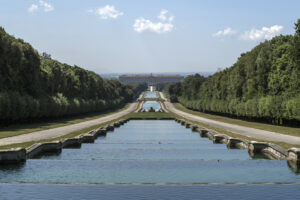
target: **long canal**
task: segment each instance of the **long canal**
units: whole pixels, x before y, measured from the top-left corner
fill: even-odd
[[[247,190],[253,185],[261,184],[268,189],[278,187],[278,184],[290,184],[286,187],[289,192],[293,191],[300,181],[300,176],[287,167],[286,161],[278,160],[269,160],[262,156],[251,157],[246,150],[228,149],[222,144],[214,144],[206,138],[201,138],[198,133],[190,130],[171,120],[132,120],[112,132],[108,132],[106,136],[100,137],[92,144],[84,144],[78,149],[65,149],[58,155],[45,155],[38,159],[29,159],[25,164],[18,166],[0,166],[0,182],[5,183],[0,185],[0,190],[20,190],[31,191],[32,188],[22,184],[35,184],[31,187],[39,187],[44,190],[48,190],[36,183],[51,184],[50,188],[54,191],[59,188],[52,184],[65,184],[70,185],[64,189],[86,187],[85,184],[101,184],[100,189],[110,191],[113,184],[117,192],[121,194],[128,192],[118,185],[123,184],[130,188],[139,187],[150,191],[155,189],[157,184],[162,185],[161,192],[176,191],[173,187],[183,187],[183,185],[222,185],[228,185],[226,190],[240,187],[240,191]],[[217,186],[212,186],[213,190],[218,190]],[[181,191],[190,191],[193,187]],[[244,186],[235,186],[238,184],[244,184]],[[205,187],[201,187],[197,194]],[[92,186],[89,190],[95,190]],[[30,191],[27,195],[33,195]],[[147,185],[146,189],[143,185]]]

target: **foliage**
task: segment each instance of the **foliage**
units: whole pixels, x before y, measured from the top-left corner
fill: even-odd
[[[146,89],[147,91],[148,86],[146,82],[142,82],[144,83],[127,83],[126,85],[133,90],[134,95],[134,99],[137,99],[141,93],[145,91]]]
[[[132,87],[126,86],[115,80],[105,80],[93,72],[81,68],[77,66],[73,67],[69,65],[61,63],[55,60],[51,59],[51,55],[44,53],[40,57],[37,51],[32,48],[30,44],[7,34],[4,29],[0,27],[0,123],[10,123],[45,118],[62,117],[60,116],[102,111],[117,107],[127,102],[132,100],[134,95]]]
[[[300,20],[297,21],[296,28],[296,32],[294,36],[289,35],[285,36],[282,35],[261,43],[250,51],[241,55],[233,66],[206,78],[197,74],[188,77],[181,83],[176,83],[169,86],[168,92],[172,101],[178,101],[185,106],[191,109],[205,112],[209,112],[255,120],[263,120],[277,124],[299,124],[300,120]]]

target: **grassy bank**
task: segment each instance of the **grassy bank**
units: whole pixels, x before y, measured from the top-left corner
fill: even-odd
[[[194,111],[186,108],[182,105],[178,103],[173,103],[174,107],[184,112],[192,114],[198,116],[217,121],[233,124],[239,125],[252,128],[275,132],[284,134],[296,136],[300,136],[300,128],[282,126],[267,124],[263,123],[246,121],[217,115],[209,114],[197,111]]]
[[[263,140],[251,137],[249,137],[242,135],[234,133],[231,132],[223,129],[213,127],[206,124],[191,120],[184,118],[180,116],[176,116],[177,118],[184,119],[184,120],[189,122],[193,124],[196,124],[204,128],[208,129],[213,130],[219,133],[228,135],[229,136],[235,138],[245,139],[249,141],[253,141],[264,142],[273,143],[278,145],[287,150],[288,149],[294,147],[300,148],[300,144],[298,145],[285,143],[283,142],[271,141],[267,140]]]
[[[21,143],[3,146],[0,146],[0,149],[7,149],[19,147],[26,148],[34,144],[35,143],[47,142],[59,140],[67,138],[72,138],[80,135],[81,134],[86,133],[90,131],[104,126],[112,123],[121,119],[131,118],[138,119],[157,119],[170,118],[174,118],[175,116],[174,114],[166,113],[151,112],[139,113],[132,112],[128,114],[117,119],[104,123],[93,126],[83,129],[76,131],[60,137],[49,139],[44,140]],[[118,112],[128,107],[128,105],[118,111],[114,112]],[[105,114],[101,115],[98,115],[98,117],[102,117],[106,115]],[[113,113],[108,113],[107,115]]]
[[[33,132],[38,131],[50,129],[68,125],[75,124],[82,122],[91,120],[106,116],[111,114],[119,112],[128,108],[130,104],[126,104],[125,106],[119,109],[109,110],[105,112],[99,113],[95,113],[82,115],[74,117],[62,118],[45,122],[36,123],[28,124],[20,124],[12,125],[5,127],[1,127],[0,132],[0,138],[2,138],[14,136]]]
[[[0,149],[6,149],[15,148],[19,147],[26,148],[36,143],[48,142],[60,140],[68,138],[73,138],[80,135],[84,133],[86,133],[92,130],[105,126],[121,119],[124,119],[124,117],[123,117],[110,121],[100,124],[83,129],[73,132],[63,136],[50,139],[41,140],[37,141],[33,141],[29,142],[14,144],[10,145],[0,146]]]
[[[125,116],[127,118],[145,119],[152,119],[156,118],[154,119],[170,118],[175,118],[175,115],[173,113],[157,112],[139,112],[137,113],[131,113]]]
[[[225,134],[231,137],[245,139],[250,141],[252,140],[264,142],[270,142],[278,145],[286,149],[288,149],[292,147],[296,147],[300,148],[300,145],[293,145],[285,143],[273,141],[267,141],[249,137],[234,133],[227,131],[223,129],[217,128],[198,122],[184,118],[175,114],[171,112],[167,113],[149,112],[145,112],[137,113],[133,111],[133,112],[130,113],[122,117],[108,122],[93,126],[77,131],[68,134],[64,136],[51,139],[31,142],[16,144],[4,146],[0,146],[0,149],[5,149],[18,147],[22,147],[26,148],[35,143],[42,142],[46,142],[64,139],[65,138],[70,138],[75,137],[83,133],[86,133],[92,130],[106,125],[118,120],[127,118],[142,119],[154,119],[175,118],[180,118],[190,122],[191,123],[196,124],[202,127],[213,130],[217,131],[217,132]],[[101,114],[103,115],[94,116],[94,119],[95,118],[104,116],[108,114]],[[119,110],[120,111],[128,107],[128,104],[127,106]],[[186,112],[187,109],[180,109]],[[176,104],[177,109],[180,105]],[[225,122],[232,123],[228,121],[227,121],[223,121]],[[190,113],[192,112],[196,112],[194,111],[190,111]],[[93,118],[89,118],[89,119],[93,119]],[[211,118],[209,119],[213,119],[215,118]],[[76,123],[75,121],[72,122]],[[114,111],[117,112],[119,111]],[[218,117],[220,116],[215,116]],[[79,120],[81,119],[76,119]],[[239,121],[241,120],[236,120]],[[241,125],[243,124],[238,124]]]

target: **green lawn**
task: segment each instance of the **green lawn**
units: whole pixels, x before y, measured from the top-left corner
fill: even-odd
[[[246,121],[217,115],[209,114],[201,112],[189,110],[179,103],[173,103],[174,107],[182,111],[202,117],[222,122],[234,124],[248,127],[260,129],[290,135],[296,136],[300,136],[300,128],[281,126],[263,123]]]
[[[46,140],[16,144],[4,146],[1,146],[0,149],[6,149],[10,148],[21,147],[25,148],[35,143],[42,142],[46,142],[64,139],[65,138],[70,138],[75,137],[83,133],[85,133],[97,128],[104,126],[118,120],[128,118],[147,119],[151,119],[174,118],[180,118],[190,122],[190,123],[197,124],[205,128],[217,131],[217,132],[225,134],[229,136],[237,138],[246,139],[250,141],[253,140],[258,141],[265,142],[264,140],[260,140],[255,138],[250,138],[246,136],[241,135],[230,132],[223,129],[213,127],[206,124],[201,123],[187,119],[170,112],[168,113],[157,113],[155,112],[151,113],[147,112],[143,113],[138,113],[132,112],[118,119],[117,119],[101,124],[90,127],[77,131],[68,134],[64,136],[52,139]],[[286,149],[293,147],[297,147],[300,148],[300,145],[293,145],[285,143],[271,141],[267,141],[267,142],[271,142],[280,146]],[[184,108],[180,105],[176,104],[175,106],[178,107],[182,110],[194,114],[194,112],[200,114],[208,115],[209,114],[200,113],[193,111],[188,110]],[[97,117],[105,116],[109,113],[105,114],[99,115]],[[215,119],[213,114],[210,119]],[[121,109],[120,110],[124,109],[129,106],[127,104],[127,106]],[[88,117],[84,118],[80,120],[86,119],[87,121]],[[226,122],[232,123],[231,121],[223,121]],[[90,120],[91,119],[94,117],[91,116]],[[216,118],[217,118],[221,116],[216,116]],[[228,120],[234,120],[229,118]],[[242,121],[240,120],[236,120],[237,121]],[[94,118],[97,118],[96,117],[95,115]],[[253,122],[249,122],[247,123],[251,123]],[[225,117],[220,117],[223,118]],[[79,120],[81,119],[76,119]],[[252,127],[254,126],[249,126]]]
[[[130,118],[146,119],[153,118],[157,119],[166,118],[174,118],[175,116],[175,115],[171,113],[159,112],[140,112],[136,113],[131,113],[123,117]]]
[[[276,144],[287,150],[288,149],[293,147],[300,148],[300,144],[298,145],[290,144],[281,142],[273,141],[262,140],[260,139],[249,137],[242,135],[234,133],[231,132],[223,129],[214,127],[206,124],[191,120],[187,119],[177,115],[173,114],[176,118],[184,119],[184,120],[189,122],[193,124],[196,124],[204,128],[216,131],[216,132],[227,135],[228,136],[235,138],[245,139],[249,141],[250,141],[266,142]]]
[[[7,127],[1,127],[0,130],[0,138],[2,138],[14,136],[33,132],[38,131],[54,128],[64,126],[78,123],[86,121],[95,119],[109,115],[113,113],[119,112],[129,107],[130,104],[126,104],[123,108],[111,110],[105,112],[99,113],[87,114],[74,117],[64,118],[53,120],[47,122],[35,123],[25,124],[21,124],[11,125]]]
[[[77,136],[83,133],[86,133],[94,129],[105,126],[105,125],[110,124],[121,119],[131,118],[144,119],[153,119],[170,118],[174,118],[175,116],[174,114],[166,113],[160,113],[156,112],[146,113],[148,112],[142,113],[138,113],[132,112],[128,114],[119,118],[108,122],[93,126],[80,130],[73,132],[63,136],[51,139],[45,140],[35,141],[23,143],[8,145],[4,146],[0,146],[0,149],[7,149],[12,148],[21,147],[25,148],[30,146],[35,143],[43,142],[47,142],[59,140],[66,138],[72,138]],[[105,115],[105,114],[101,115],[98,115],[98,117],[106,116]],[[119,111],[124,109],[128,107],[128,104],[127,106],[119,110]],[[107,113],[106,115],[109,114],[111,114],[112,113]],[[55,125],[53,121],[53,126]],[[93,117],[96,118],[96,117],[97,116]]]
[[[121,119],[125,119],[126,118],[122,117],[105,123],[100,124],[83,129],[76,131],[60,137],[49,139],[42,140],[38,141],[35,141],[23,143],[14,144],[10,145],[0,146],[0,149],[6,149],[15,148],[19,147],[26,148],[36,143],[40,143],[45,142],[55,141],[67,138],[73,138],[80,135],[81,134],[86,133],[92,130],[105,126]]]

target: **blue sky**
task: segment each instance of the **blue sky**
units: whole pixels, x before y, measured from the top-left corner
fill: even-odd
[[[207,1],[195,0],[83,0],[0,0],[0,26],[4,27],[7,32],[30,43],[40,52],[46,52],[51,54],[53,58],[71,65],[75,64],[98,73],[105,73],[180,72],[214,72],[221,68],[230,67],[242,52],[248,51],[260,42],[279,34],[294,34],[294,24],[299,17],[300,0],[294,0],[285,1],[275,0],[212,0]]]

